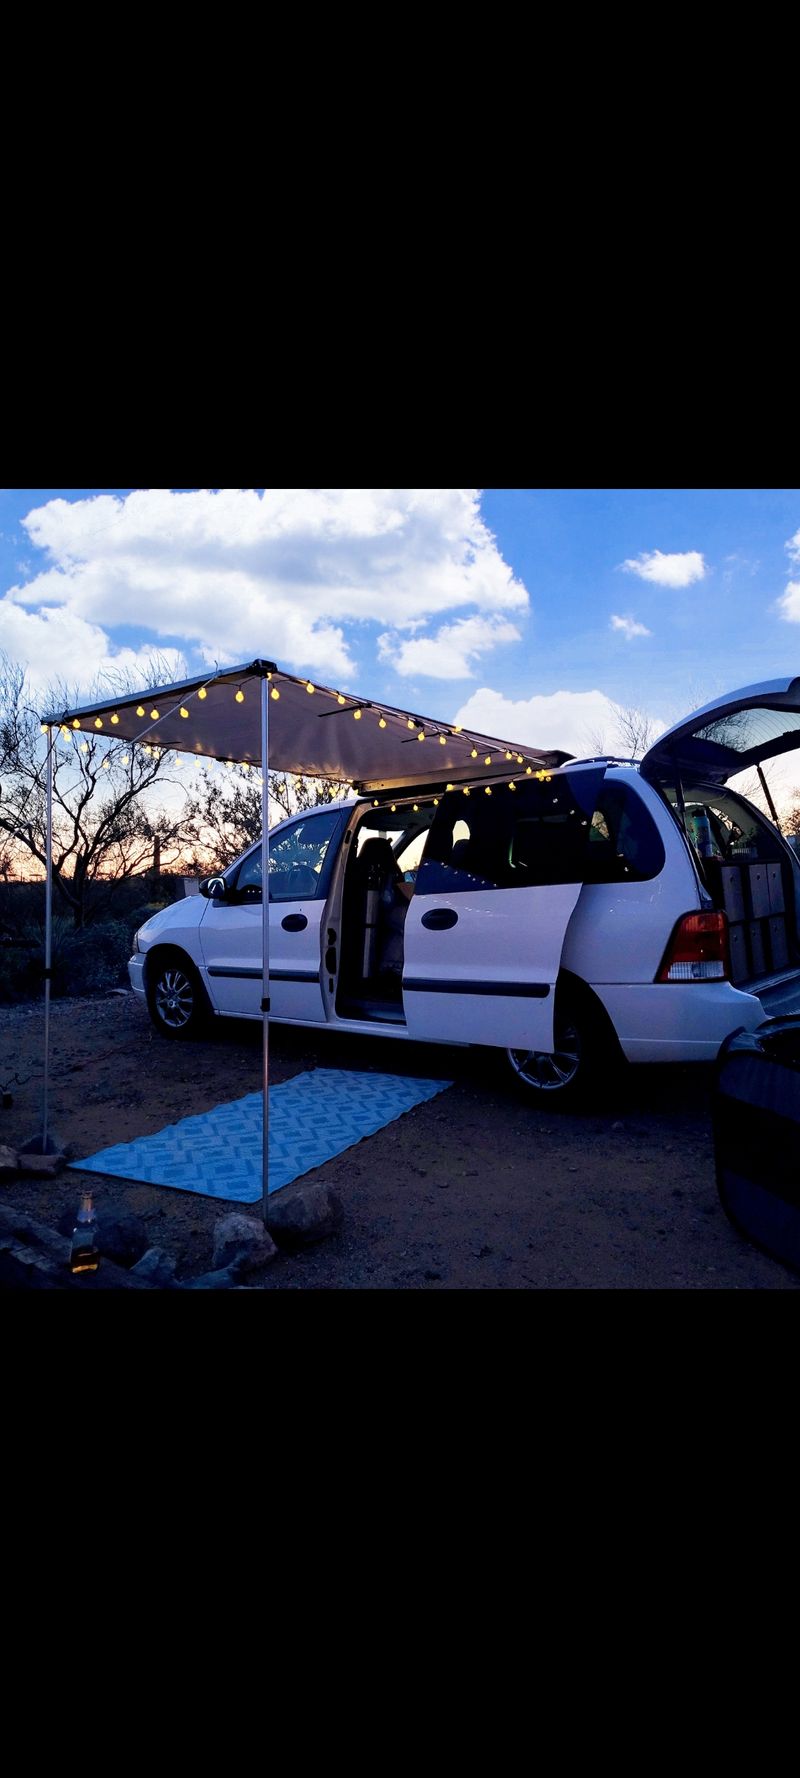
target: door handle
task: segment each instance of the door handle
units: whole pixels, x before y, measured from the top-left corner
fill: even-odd
[[[421,925],[427,929],[437,931],[452,928],[458,922],[458,915],[455,910],[446,908],[428,910],[421,918]]]
[[[291,932],[299,932],[307,928],[308,922],[307,917],[301,914],[289,914],[282,919],[281,923],[282,929]]]

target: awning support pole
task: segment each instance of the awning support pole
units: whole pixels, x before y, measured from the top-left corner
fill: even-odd
[[[51,723],[48,735],[47,782],[46,887],[45,929],[45,1002],[43,1111],[41,1152],[46,1155],[48,1151],[49,1060],[50,1056],[50,1007],[52,956],[52,925],[53,819],[53,791],[55,728]]]
[[[269,891],[269,756],[268,713],[269,683],[265,673],[261,679],[261,755],[262,789],[262,986],[263,1076],[262,1167],[262,1211],[264,1223],[268,1221],[269,1175]]]

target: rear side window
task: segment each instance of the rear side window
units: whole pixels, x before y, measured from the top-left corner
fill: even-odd
[[[467,797],[459,791],[448,794],[439,808],[417,878],[417,894],[450,894],[583,881],[590,823],[603,775],[602,770],[553,775],[549,781],[519,780],[513,790],[507,785],[491,785],[491,794],[476,786]]]
[[[659,874],[665,863],[664,847],[655,822],[634,787],[624,782],[607,781],[602,785],[590,824],[586,858],[585,881],[589,883],[608,883],[649,880]]]

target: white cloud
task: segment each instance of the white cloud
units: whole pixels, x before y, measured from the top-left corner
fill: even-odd
[[[536,695],[527,700],[510,700],[497,691],[484,687],[474,693],[455,715],[454,721],[483,733],[516,742],[521,746],[559,749],[579,756],[595,752],[593,740],[603,734],[609,746],[616,724],[613,703],[599,690],[577,693],[562,691],[547,695]]]
[[[73,688],[87,688],[103,675],[122,675],[139,684],[148,678],[153,649],[114,648],[104,630],[64,608],[50,606],[32,613],[10,601],[0,601],[0,646],[13,660],[26,668],[32,690],[37,693],[56,681]],[[175,649],[160,649],[159,665],[167,677],[177,680],[184,675],[184,662]]]
[[[527,610],[528,595],[505,562],[481,517],[477,489],[221,489],[176,493],[168,489],[137,490],[126,497],[103,495],[76,501],[54,500],[28,514],[24,522],[30,541],[47,555],[48,566],[0,600],[0,622],[10,622],[15,611],[58,607],[75,622],[93,628],[133,622],[151,632],[155,640],[181,638],[196,646],[207,660],[226,664],[260,655],[343,680],[356,668],[342,624],[355,620],[410,627],[467,605],[489,614]]]
[[[505,619],[474,616],[441,627],[435,635],[404,640],[396,633],[385,633],[378,638],[379,658],[392,664],[400,675],[419,675],[441,679],[473,678],[473,658],[500,644],[520,640],[520,630]]]
[[[645,581],[671,588],[680,588],[688,586],[706,576],[707,568],[702,553],[695,551],[666,554],[657,549],[651,552],[642,552],[638,558],[625,560],[621,565],[624,570],[635,574]]]
[[[781,614],[785,621],[796,623],[800,622],[800,581],[790,580],[787,584],[784,592],[776,603],[776,608]],[[786,549],[794,566],[800,567],[800,529],[786,542]]]
[[[622,633],[628,642],[637,636],[647,636],[653,634],[648,628],[630,616],[612,615],[610,622],[611,628]]]

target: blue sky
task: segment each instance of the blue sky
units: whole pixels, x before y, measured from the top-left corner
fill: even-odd
[[[135,674],[153,648],[190,670],[269,654],[290,671],[527,743],[584,751],[601,731],[613,746],[613,703],[638,706],[664,726],[699,704],[736,686],[800,670],[800,490],[469,490],[230,490],[8,489],[0,491],[0,647],[27,666],[37,687],[58,676],[87,693],[96,674],[118,667]]]

